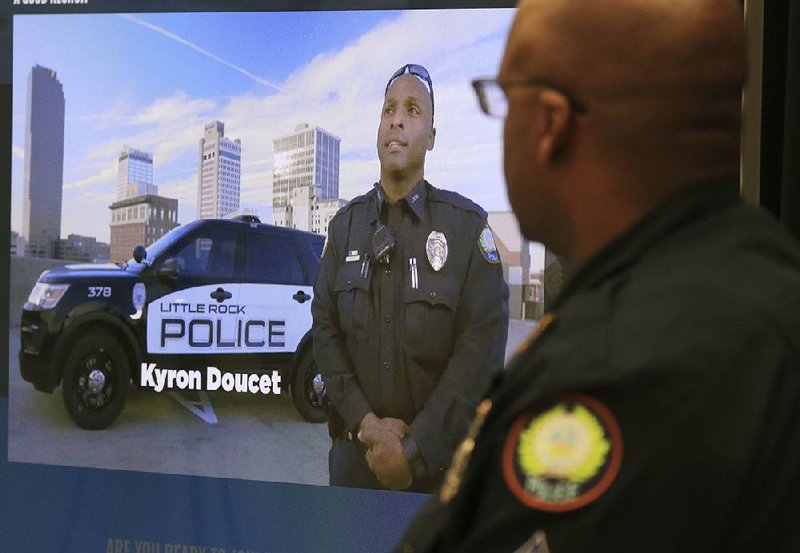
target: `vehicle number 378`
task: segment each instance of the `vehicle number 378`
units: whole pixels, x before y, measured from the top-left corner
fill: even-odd
[[[111,297],[112,288],[105,286],[89,286],[88,289],[88,297],[93,298],[102,297],[107,298]]]

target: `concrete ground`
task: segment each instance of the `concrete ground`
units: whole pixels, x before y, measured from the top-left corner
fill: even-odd
[[[208,395],[217,422],[206,422],[168,394],[132,389],[120,418],[108,429],[101,431],[85,431],[74,425],[63,407],[60,387],[51,395],[38,392],[20,378],[18,361],[19,329],[14,327],[9,334],[9,410],[8,461],[254,480],[327,485],[327,457],[329,442],[326,425],[305,422],[296,411],[288,393],[269,396],[213,392]],[[520,341],[532,330],[536,322],[511,320],[506,358],[510,356]],[[206,411],[204,419],[213,420]]]

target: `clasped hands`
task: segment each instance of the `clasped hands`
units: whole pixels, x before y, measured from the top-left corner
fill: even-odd
[[[362,420],[359,426],[358,439],[367,446],[366,460],[370,468],[382,485],[394,490],[402,490],[408,488],[412,482],[412,474],[402,448],[401,440],[409,428],[403,420],[390,417],[380,418],[370,411]]]

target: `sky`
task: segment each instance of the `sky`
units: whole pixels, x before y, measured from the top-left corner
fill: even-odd
[[[117,158],[123,144],[151,152],[154,157],[154,180],[160,195],[179,199],[178,221],[184,223],[196,218],[198,144],[205,124],[216,119],[225,123],[225,136],[242,141],[241,207],[256,210],[265,222],[271,222],[272,146],[274,138],[291,133],[300,122],[318,126],[341,138],[340,197],[349,199],[368,190],[379,175],[375,141],[385,82],[395,69],[408,62],[424,64],[432,75],[436,102],[437,144],[426,160],[426,179],[436,186],[461,192],[491,211],[509,210],[502,171],[502,122],[482,115],[469,82],[472,78],[496,75],[513,14],[513,9],[233,13],[27,15],[13,17],[12,230],[21,231],[27,79],[35,63],[55,70],[64,90],[66,105],[62,237],[75,233],[110,242],[110,204],[116,200]]]

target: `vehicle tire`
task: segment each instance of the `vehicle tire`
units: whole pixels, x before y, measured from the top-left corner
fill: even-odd
[[[326,422],[326,405],[327,397],[320,373],[314,361],[312,348],[307,348],[302,355],[293,375],[291,390],[293,402],[300,415],[307,421],[314,423]]]
[[[79,339],[66,357],[62,382],[62,393],[65,406],[69,415],[78,426],[87,429],[96,430],[106,428],[115,421],[123,409],[130,383],[130,374],[129,361],[121,344],[111,333],[101,330],[94,330]]]

